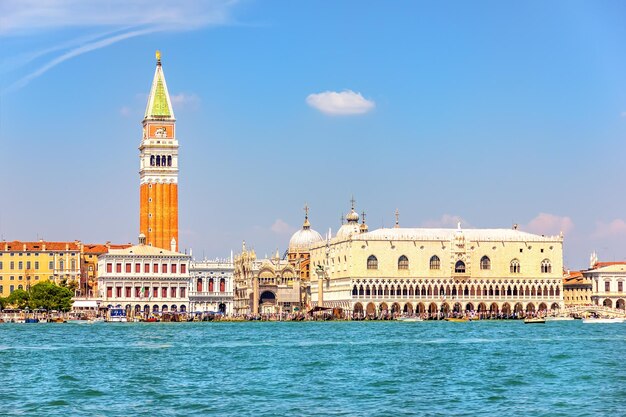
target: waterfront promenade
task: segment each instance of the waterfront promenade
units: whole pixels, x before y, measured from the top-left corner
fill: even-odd
[[[160,323],[33,325],[4,324],[0,328],[0,351],[3,374],[2,415],[171,415],[236,415],[240,416],[311,415],[452,415],[503,414],[538,416],[617,416],[626,408],[626,376],[621,365],[626,354],[626,325],[584,325],[578,321],[551,323],[544,326],[526,326],[520,321],[482,321],[462,324],[432,321],[420,323],[379,322],[281,323],[277,322],[221,323]]]

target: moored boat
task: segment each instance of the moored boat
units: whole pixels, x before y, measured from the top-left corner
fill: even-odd
[[[419,317],[399,317],[395,320],[397,321],[404,322],[419,322],[423,321],[423,319]]]
[[[621,318],[615,317],[613,318],[583,318],[581,323],[590,324],[592,323],[603,324],[624,323],[626,320],[625,318]]]
[[[468,322],[471,320],[468,318],[458,318],[451,317],[444,319],[449,322]]]
[[[551,316],[544,319],[547,321],[572,321],[576,319],[574,317],[564,316]]]
[[[109,309],[108,323],[109,322],[127,322],[126,311],[120,306],[116,307],[113,307]]]
[[[535,317],[533,318],[528,318],[524,319],[524,323],[527,324],[544,324],[546,321],[546,319],[541,317]]]

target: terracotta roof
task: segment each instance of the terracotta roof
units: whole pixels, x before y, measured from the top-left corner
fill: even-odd
[[[596,262],[594,265],[592,269],[615,265],[626,265],[626,261],[615,261],[613,262]]]
[[[46,251],[63,251],[67,250],[74,251],[79,251],[79,243],[75,241],[73,242],[60,242],[38,241],[34,242],[16,241],[4,242],[0,243],[0,250],[3,250],[15,252],[20,252],[24,251],[24,246],[26,247],[26,251],[43,251],[44,245]]]
[[[109,249],[123,249],[133,246],[130,244],[84,244],[83,249],[84,253],[99,254],[108,253]]]

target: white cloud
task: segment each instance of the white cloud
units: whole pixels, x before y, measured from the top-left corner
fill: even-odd
[[[374,101],[366,99],[359,93],[349,90],[341,92],[326,91],[321,93],[311,94],[307,96],[306,101],[308,105],[328,115],[347,115],[364,114],[374,109],[375,105]]]
[[[423,227],[434,228],[456,228],[460,222],[462,228],[468,228],[472,227],[469,223],[459,216],[455,215],[444,214],[440,219],[435,219],[427,220],[421,224]]]
[[[195,109],[199,106],[200,98],[196,94],[192,93],[191,94],[185,93],[178,93],[180,94],[171,95],[170,99],[175,110],[181,108],[186,108]]]
[[[277,234],[282,235],[293,233],[296,229],[294,228],[281,219],[277,219],[272,225],[270,228],[271,231]]]
[[[109,31],[96,35],[83,36],[16,57],[8,57],[9,68],[17,68],[41,57],[55,53],[57,54],[34,71],[20,78],[8,87],[5,92],[17,90],[61,63],[88,52],[103,48],[124,40],[156,32],[193,30],[203,27],[228,23],[230,8],[237,2],[233,0],[181,0],[174,2],[166,0],[111,0],[105,1],[63,0],[5,0],[0,3],[0,37],[53,33],[58,30],[72,27],[85,29],[104,28]]]
[[[547,213],[540,213],[527,224],[522,229],[535,234],[552,235],[559,235],[562,231],[565,235],[574,228],[574,224],[570,217],[566,216],[560,216]]]
[[[596,227],[591,237],[598,238],[605,238],[609,237],[622,236],[626,235],[626,222],[621,219],[615,219],[608,223],[600,221],[596,222]]]

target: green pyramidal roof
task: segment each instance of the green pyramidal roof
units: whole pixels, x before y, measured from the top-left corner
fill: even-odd
[[[145,114],[145,118],[174,118],[173,110],[172,109],[169,94],[167,88],[160,61],[158,61],[149,97]]]

